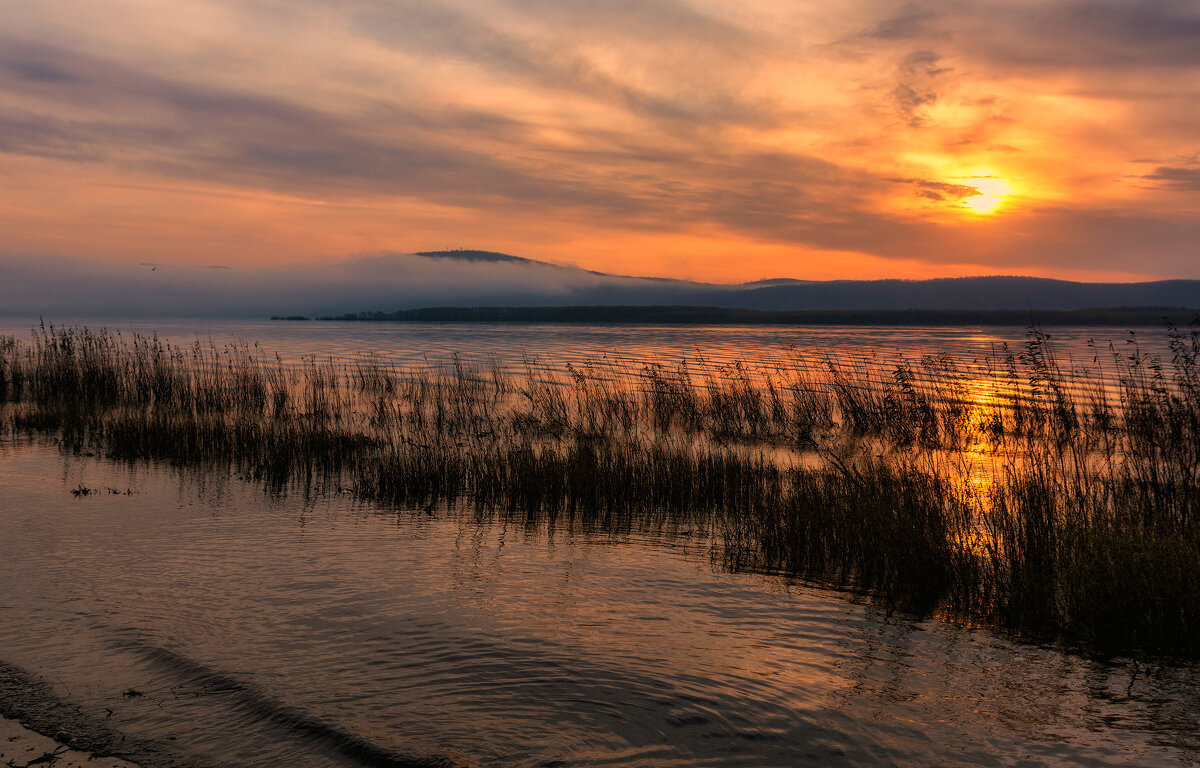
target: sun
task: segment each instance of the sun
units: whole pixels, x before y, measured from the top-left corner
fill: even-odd
[[[993,176],[977,176],[969,179],[965,184],[976,189],[977,193],[963,199],[963,204],[965,208],[976,214],[984,215],[993,213],[1000,207],[1004,200],[1012,191],[1011,186],[1004,179]]]

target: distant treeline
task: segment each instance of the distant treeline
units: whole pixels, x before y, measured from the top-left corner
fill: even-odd
[[[364,312],[317,318],[327,321],[549,323],[625,324],[864,325],[1065,325],[1187,325],[1200,316],[1200,310],[1175,307],[1125,307],[1070,310],[946,310],[924,309],[888,310],[795,310],[777,311],[688,306],[561,306],[557,307],[435,307],[387,312]],[[304,320],[300,316],[281,317],[277,320]]]

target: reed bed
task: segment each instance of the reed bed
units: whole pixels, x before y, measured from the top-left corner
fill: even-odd
[[[24,340],[0,336],[0,426],[6,434],[55,438],[66,451],[98,451],[117,460],[163,460],[183,466],[229,468],[263,481],[271,489],[344,487],[371,504],[429,512],[448,508],[540,526],[570,526],[589,530],[684,529],[709,538],[715,558],[729,569],[771,572],[855,590],[893,608],[1002,629],[1029,639],[1059,641],[1096,651],[1200,654],[1200,333],[1169,328],[1170,360],[1144,355],[1137,348],[1097,350],[1095,366],[1064,372],[1047,335],[1033,328],[1021,350],[999,349],[984,365],[967,368],[944,356],[897,363],[890,371],[827,360],[819,373],[804,365],[705,362],[626,367],[600,362],[567,367],[565,376],[548,375],[531,359],[521,370],[477,369],[456,358],[444,367],[399,368],[374,357],[346,363],[309,359],[294,367],[247,345],[174,347],[155,338],[51,326]]]

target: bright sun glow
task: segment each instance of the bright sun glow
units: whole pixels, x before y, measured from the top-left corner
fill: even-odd
[[[966,184],[979,190],[978,194],[967,197],[963,201],[964,206],[969,210],[977,214],[990,214],[996,211],[1002,203],[1007,195],[1012,191],[1010,185],[1003,179],[990,176],[984,177],[974,177],[968,180]]]

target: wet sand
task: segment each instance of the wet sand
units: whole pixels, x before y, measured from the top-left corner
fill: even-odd
[[[115,757],[97,757],[89,753],[77,750],[31,730],[14,720],[0,717],[0,766],[16,768],[39,766],[52,766],[56,768],[138,768],[135,764]]]

